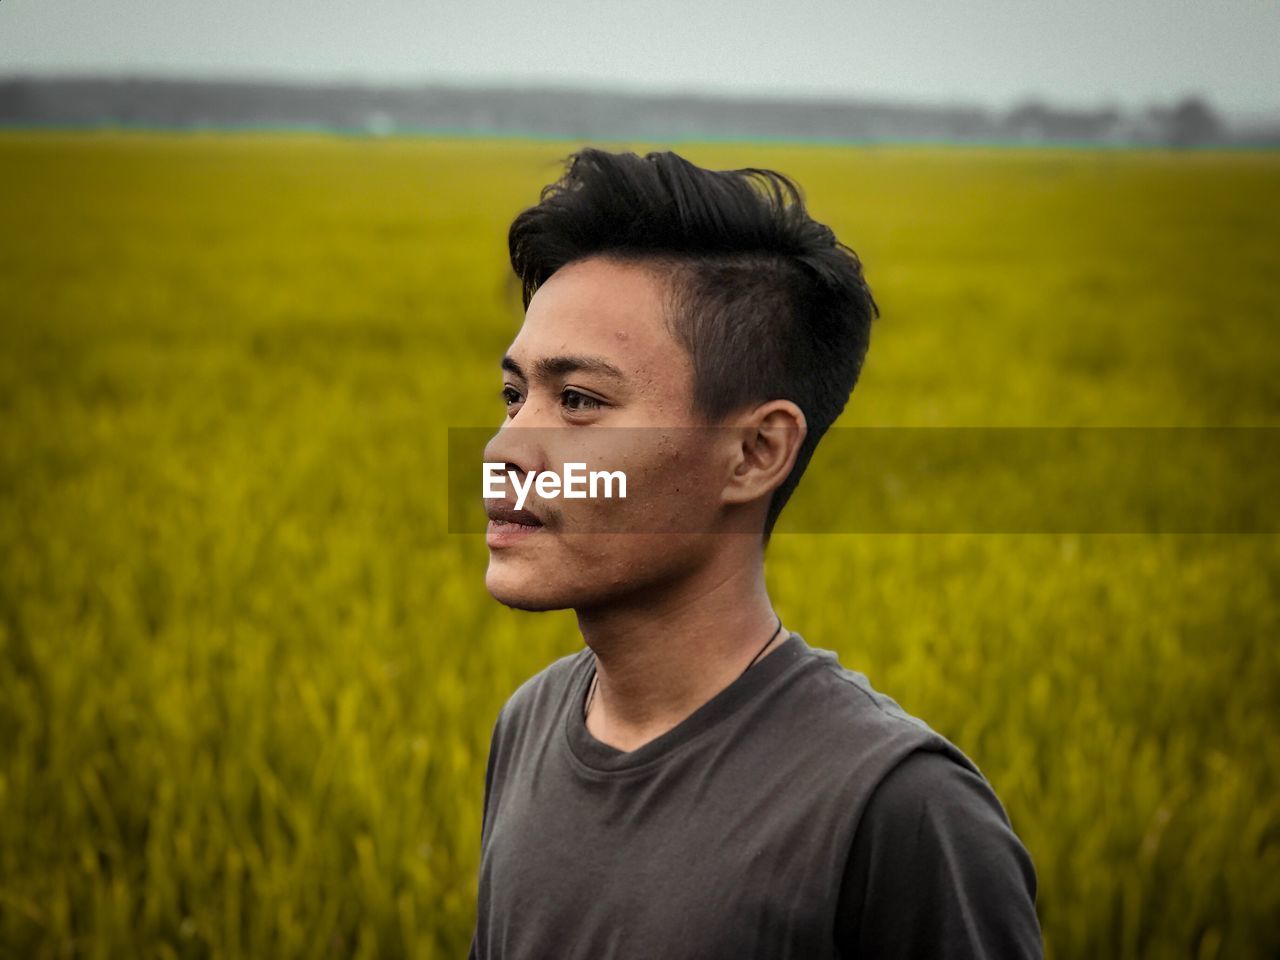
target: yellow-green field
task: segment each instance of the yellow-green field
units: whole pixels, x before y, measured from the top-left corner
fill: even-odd
[[[576,144],[237,135],[0,134],[0,955],[18,957],[464,957],[472,930],[485,754],[497,709],[523,679],[582,644],[571,614],[517,615],[484,592],[481,538],[445,533],[446,428],[499,422],[497,359],[520,321],[504,258],[507,225]],[[1280,956],[1280,538],[1274,535],[780,535],[770,547],[770,586],[787,625],[851,665],[969,753],[996,788],[1039,871],[1039,908],[1050,958]],[[813,213],[860,253],[881,309],[864,376],[843,421],[849,425],[1280,425],[1280,154],[1248,153],[717,146],[678,148],[704,166],[775,166],[801,182]]]

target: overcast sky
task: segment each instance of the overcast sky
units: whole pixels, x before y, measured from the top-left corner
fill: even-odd
[[[791,0],[788,4],[741,0],[503,0],[80,0],[0,0],[0,74],[104,71],[215,77],[458,83],[531,82],[652,90],[827,95],[1008,106],[1030,95],[1064,106],[1142,106],[1200,92],[1221,109],[1244,115],[1280,112],[1280,0]]]

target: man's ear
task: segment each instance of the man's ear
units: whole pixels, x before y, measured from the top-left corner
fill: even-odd
[[[794,402],[787,400],[772,400],[760,405],[736,421],[732,428],[738,440],[732,452],[731,470],[722,495],[725,504],[746,504],[767,497],[783,483],[790,474],[807,431],[807,424],[803,413]]]

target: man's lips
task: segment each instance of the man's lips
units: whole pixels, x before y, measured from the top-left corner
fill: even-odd
[[[486,512],[490,520],[497,524],[514,524],[529,527],[543,527],[543,521],[534,513],[526,509],[516,510],[509,502],[501,501],[486,501]]]
[[[504,501],[486,501],[486,512],[489,518],[486,540],[488,547],[495,550],[507,549],[524,542],[529,538],[539,536],[544,529],[543,521],[533,512],[525,509],[517,510],[511,503]]]

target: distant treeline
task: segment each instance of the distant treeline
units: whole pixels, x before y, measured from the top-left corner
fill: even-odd
[[[252,127],[301,127],[382,134],[437,131],[482,134],[525,134],[599,139],[756,138],[847,141],[1068,142],[1132,143],[1173,146],[1230,145],[1280,145],[1280,129],[1234,129],[1202,98],[1189,96],[1171,104],[1130,111],[1110,107],[1093,110],[1065,109],[1030,101],[1003,112],[967,105],[919,105],[846,99],[774,99],[539,88],[391,87],[202,81],[147,78],[16,78],[0,79],[0,126],[117,126],[225,129]]]

